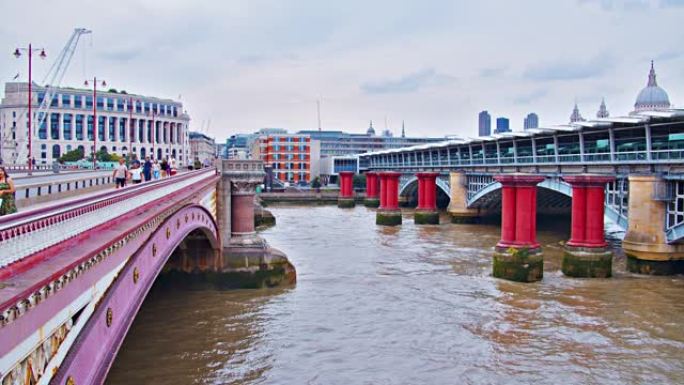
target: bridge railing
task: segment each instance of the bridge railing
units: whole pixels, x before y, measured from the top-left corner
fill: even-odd
[[[157,199],[163,199],[176,191],[204,179],[215,175],[215,169],[204,169],[157,181],[131,186],[118,190],[113,190],[85,198],[77,198],[68,202],[0,217],[0,279],[13,273],[13,269],[7,270],[5,268],[45,249],[89,229],[116,218],[146,202],[152,202]]]

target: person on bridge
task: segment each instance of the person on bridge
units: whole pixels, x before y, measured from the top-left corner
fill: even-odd
[[[146,182],[151,180],[152,176],[152,170],[153,166],[152,161],[151,161],[149,156],[146,156],[144,164],[142,169],[143,171],[143,175]]]
[[[114,170],[113,175],[114,180],[115,178],[115,183],[116,189],[125,187],[128,176],[128,170],[125,164],[125,159],[121,158],[118,165]]]
[[[155,160],[153,164],[153,169],[152,167],[153,173],[153,179],[156,180],[160,179],[162,170],[163,170],[163,164],[162,162],[162,167],[160,167],[158,160]]]
[[[17,212],[15,201],[15,188],[14,183],[7,172],[5,167],[0,166],[0,216],[15,213]]]
[[[169,174],[169,164],[167,160],[167,158],[164,158],[161,163],[161,169],[162,177],[166,178]]]
[[[130,171],[131,180],[133,184],[138,184],[142,183],[143,176],[142,175],[143,170],[140,165],[140,161],[135,160]]]

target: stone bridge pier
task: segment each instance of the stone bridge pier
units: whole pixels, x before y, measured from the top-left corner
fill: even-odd
[[[249,286],[261,287],[266,286],[276,286],[282,284],[293,284],[296,280],[296,274],[294,266],[290,263],[285,254],[278,250],[269,246],[267,242],[256,233],[254,223],[255,207],[254,203],[256,186],[262,183],[265,175],[262,161],[230,160],[222,160],[219,171],[220,177],[218,188],[217,213],[220,231],[221,249],[221,259],[220,264],[222,272],[234,275],[238,282],[244,282]]]
[[[684,273],[684,243],[677,239],[668,239],[664,224],[669,216],[677,217],[677,213],[668,213],[667,206],[676,202],[667,202],[656,198],[664,191],[658,191],[660,187],[665,187],[667,182],[654,175],[629,175],[629,218],[627,232],[623,241],[623,248],[627,256],[627,267],[629,271],[642,274],[667,275]],[[676,217],[673,222],[678,222]],[[675,199],[673,196],[667,199]]]
[[[452,223],[476,223],[480,217],[479,209],[468,208],[467,197],[468,196],[467,189],[467,180],[466,173],[461,171],[462,172],[450,172],[450,202],[447,211],[450,217]]]

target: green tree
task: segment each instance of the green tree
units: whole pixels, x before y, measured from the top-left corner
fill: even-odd
[[[84,158],[84,154],[82,148],[78,148],[76,149],[68,152],[61,156],[59,159],[60,162],[73,162],[78,161]]]

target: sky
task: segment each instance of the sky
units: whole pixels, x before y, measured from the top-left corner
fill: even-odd
[[[7,54],[0,56],[0,77],[5,83],[19,73],[21,81],[27,78],[27,60],[10,55],[17,46],[45,47],[48,59],[34,61],[34,79],[41,81],[76,26],[94,31],[82,40],[61,85],[78,87],[94,75],[107,81],[109,87],[145,95],[179,99],[191,117],[190,129],[208,133],[220,142],[234,133],[251,133],[262,127],[281,127],[293,131],[317,128],[316,100],[320,100],[322,129],[365,133],[371,119],[377,131],[388,127],[397,136],[404,120],[407,136],[477,136],[477,113],[486,109],[495,117],[510,117],[512,130],[522,130],[523,119],[530,111],[539,114],[541,126],[567,123],[575,101],[584,117],[594,117],[603,97],[612,116],[625,115],[632,109],[637,93],[646,84],[650,60],[654,60],[659,82],[675,106],[684,106],[684,0],[465,0],[193,0],[119,0],[112,2],[88,0],[0,0],[4,20],[0,25],[0,45]]]

